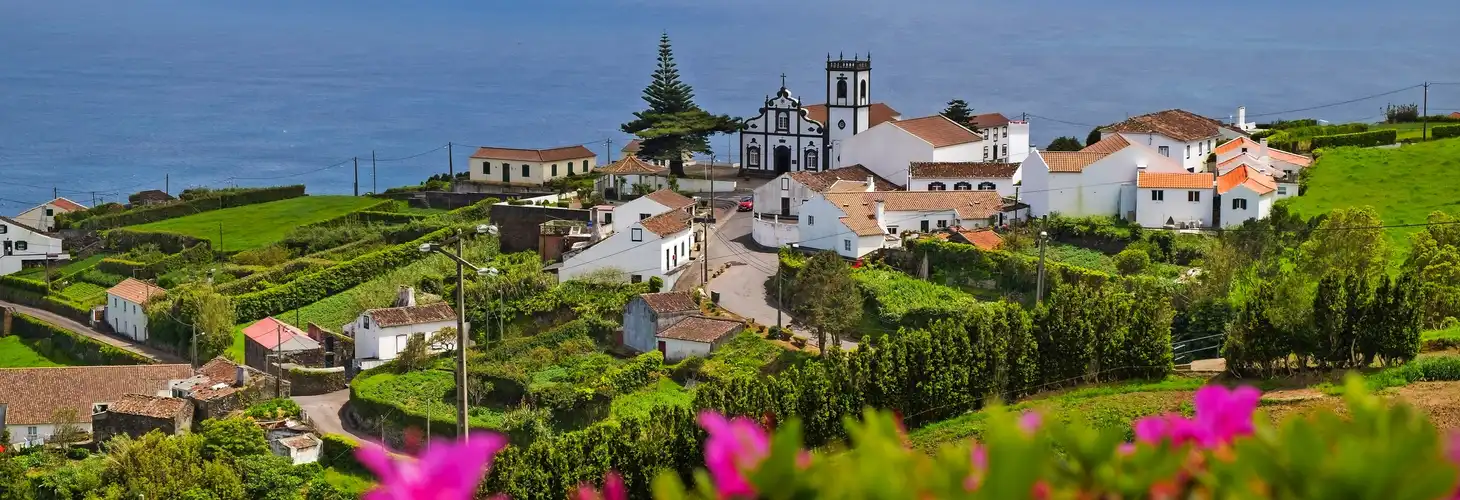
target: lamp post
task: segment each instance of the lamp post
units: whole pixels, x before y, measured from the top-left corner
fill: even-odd
[[[464,250],[464,237],[458,229],[456,236],[457,252],[453,254],[443,249],[441,245],[429,243],[422,244],[418,249],[424,253],[435,252],[446,256],[457,263],[457,341],[456,345],[457,353],[457,430],[459,439],[464,442],[468,440],[468,399],[466,367],[466,356],[467,334],[465,326],[464,286],[465,268],[470,267],[479,275],[496,274],[496,269],[478,267],[461,257]],[[475,228],[478,234],[498,234],[497,226],[479,225]]]
[[[1046,231],[1041,231],[1038,238],[1039,254],[1039,260],[1037,272],[1036,305],[1042,303],[1042,299],[1044,286],[1045,264],[1045,251],[1048,235]]]

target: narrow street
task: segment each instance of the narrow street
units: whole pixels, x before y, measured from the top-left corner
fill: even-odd
[[[310,423],[321,433],[330,433],[351,436],[363,440],[373,440],[378,442],[379,436],[370,436],[357,433],[343,424],[345,408],[350,398],[349,388],[329,393],[311,396],[294,396],[289,398],[299,405]]]
[[[34,317],[41,320],[109,345],[138,354],[161,363],[172,363],[185,364],[189,361],[173,354],[139,343],[126,339],[101,333],[88,326],[65,317],[45,310],[4,301],[0,301],[0,306],[11,308],[19,313]]]

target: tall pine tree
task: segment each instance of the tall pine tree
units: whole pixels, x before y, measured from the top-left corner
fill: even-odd
[[[940,114],[961,125],[969,126],[973,116],[972,109],[968,106],[967,102],[961,99],[953,99],[948,102],[947,107]]]
[[[634,113],[636,119],[620,126],[623,132],[633,134],[642,139],[639,157],[668,161],[672,175],[684,176],[684,154],[689,153],[706,153],[710,151],[709,136],[716,133],[732,133],[740,130],[741,120],[725,115],[713,115],[699,108],[693,101],[693,89],[680,80],[668,35],[664,34],[661,38],[657,65],[650,84],[645,88],[643,98],[650,107],[646,110]]]

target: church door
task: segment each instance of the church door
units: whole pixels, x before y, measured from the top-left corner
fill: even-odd
[[[777,146],[774,151],[774,166],[777,173],[790,172],[790,165],[792,156],[790,147],[784,146]]]

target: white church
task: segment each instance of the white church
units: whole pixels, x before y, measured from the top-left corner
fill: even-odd
[[[824,170],[838,166],[839,145],[878,122],[897,119],[896,112],[885,105],[874,105],[870,99],[871,59],[854,55],[853,60],[827,59],[826,104],[805,106],[787,90],[782,74],[782,86],[775,96],[767,99],[758,116],[748,119],[741,135],[742,166],[748,173],[772,176],[787,172]]]

